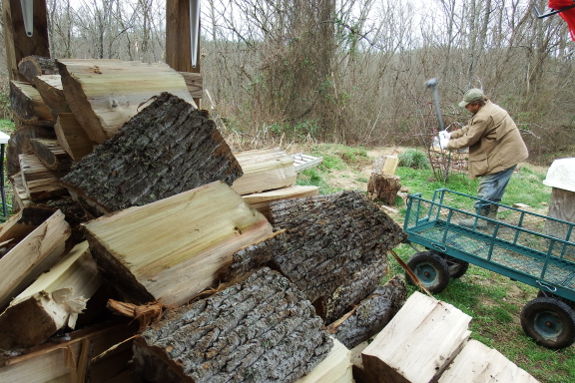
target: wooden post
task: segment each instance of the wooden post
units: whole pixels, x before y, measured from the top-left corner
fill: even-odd
[[[197,66],[192,69],[191,60],[191,50],[190,19],[189,4],[191,0],[167,0],[166,5],[166,56],[165,60],[168,65],[178,72],[185,72],[200,73],[200,59],[199,50],[196,59]],[[194,98],[197,106],[200,107],[200,99]],[[201,40],[198,35],[198,49]]]

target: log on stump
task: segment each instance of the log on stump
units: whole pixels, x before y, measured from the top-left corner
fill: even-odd
[[[32,139],[31,142],[32,147],[37,158],[41,161],[44,166],[50,170],[61,172],[67,172],[71,169],[73,162],[72,158],[67,153],[60,145],[57,139]]]
[[[270,209],[270,204],[273,202],[286,199],[301,198],[312,196],[317,196],[319,193],[319,187],[315,186],[301,186],[298,185],[265,192],[246,195],[241,196],[250,206],[257,210],[269,219],[271,218]]]
[[[22,291],[35,279],[41,274],[48,270],[62,258],[66,251],[66,241],[70,235],[70,227],[64,218],[64,214],[58,211],[26,237],[16,246],[0,259],[0,295],[0,310],[4,310],[11,300]]]
[[[138,327],[136,323],[130,325],[126,320],[105,323],[69,333],[66,337],[31,348],[20,354],[15,350],[0,356],[0,382],[82,382],[101,383],[106,382],[125,371],[132,356],[131,346],[132,342],[127,340],[136,334]]]
[[[265,381],[293,382],[308,373],[327,356],[332,347],[332,340],[323,328],[321,319],[315,315],[313,308],[298,289],[279,273],[264,268],[255,272],[241,283],[237,283],[209,297],[169,313],[162,321],[146,330],[134,343],[134,357],[135,373],[142,381],[153,382],[179,381],[188,382]]]
[[[15,81],[10,81],[10,92],[9,96],[12,110],[20,120],[27,124],[30,124],[44,126],[53,126],[55,122],[51,112],[44,102],[39,92],[31,85]]]
[[[60,179],[66,172],[53,171],[45,167],[43,163],[39,160],[37,156],[33,154],[20,154],[20,164],[22,179],[27,194],[31,201],[41,201],[55,197],[68,195],[68,190],[61,184]]]
[[[192,97],[189,93],[183,77],[164,63],[149,64],[138,62],[123,62],[119,60],[59,60],[57,64],[61,77],[64,92],[70,108],[91,140],[97,143],[101,143],[114,136],[123,125],[140,111],[141,105],[163,92],[168,92],[182,99],[197,109]]]
[[[470,334],[468,327],[471,317],[449,304],[428,296],[415,292],[388,324],[376,337],[362,353],[362,359],[366,378],[369,382],[378,383],[412,383],[436,381],[465,345]]]
[[[21,125],[13,132],[7,146],[6,163],[6,167],[7,171],[10,176],[20,172],[19,154],[30,154],[34,153],[31,142],[32,139],[41,138],[51,139],[56,138],[55,132],[53,128],[28,125]]]
[[[34,84],[34,80],[37,76],[46,75],[55,75],[59,74],[58,68],[57,68],[55,60],[47,57],[33,55],[24,57],[18,64],[18,70],[22,76],[24,76],[30,84]]]
[[[12,340],[13,348],[26,348],[35,346],[47,339],[64,326],[73,329],[79,314],[86,308],[86,303],[98,289],[102,282],[101,278],[98,273],[97,267],[90,254],[87,241],[77,245],[58,263],[47,272],[43,274],[31,285],[14,299],[9,306],[0,316],[0,332],[8,335]]]
[[[72,113],[60,113],[58,116],[57,121],[54,127],[54,130],[61,147],[66,151],[75,162],[79,162],[83,157],[92,152],[94,148],[97,144],[93,141],[91,141],[86,133],[76,119]]]
[[[76,199],[93,215],[97,216],[130,207],[143,205],[219,180],[231,185],[242,173],[241,167],[205,110],[196,110],[185,101],[168,93],[163,93],[153,103],[129,121],[115,137],[96,147],[94,152],[84,157],[62,181]]]
[[[167,305],[181,305],[217,281],[220,270],[229,266],[232,255],[240,249],[272,233],[272,228],[264,216],[252,209],[228,186],[221,182],[215,182],[144,206],[127,209],[83,224],[92,253],[105,277],[141,303],[160,300]]]
[[[399,160],[397,156],[381,156],[376,159],[372,171],[373,174],[394,175],[398,165]]]
[[[379,174],[372,173],[367,188],[367,197],[374,202],[377,198],[381,200],[386,204],[390,206],[395,205],[395,201],[397,194],[401,187],[400,176]]]
[[[359,191],[348,191],[330,195],[278,201],[271,204],[271,216],[275,232],[285,229],[285,232],[263,242],[249,247],[234,255],[234,263],[230,269],[228,278],[239,275],[253,268],[268,264],[273,268],[279,270],[297,285],[314,305],[328,325],[349,311],[350,306],[357,304],[377,288],[385,274],[387,266],[386,252],[407,238],[400,227],[374,204],[369,201]]]
[[[370,296],[362,301],[355,309],[348,313],[328,327],[328,331],[348,348],[351,349],[378,333],[386,326],[403,305],[407,297],[407,289],[405,283],[399,276],[395,276],[383,286],[379,286]]]
[[[71,113],[64,93],[60,75],[45,75],[36,77],[33,84],[40,94],[45,104],[51,111],[54,121],[56,121],[59,113]]]
[[[278,148],[257,150],[235,153],[235,156],[242,168],[244,174],[233,183],[232,187],[238,194],[243,195],[262,192],[287,187],[294,185],[297,177],[293,164],[293,158],[283,151]]]

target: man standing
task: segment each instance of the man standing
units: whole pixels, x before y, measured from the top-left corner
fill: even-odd
[[[480,89],[470,89],[465,93],[459,106],[464,107],[473,115],[466,126],[461,129],[450,133],[445,131],[440,132],[439,137],[440,146],[445,149],[457,149],[469,147],[468,166],[468,174],[471,179],[481,177],[477,193],[479,198],[497,203],[501,201],[506,187],[518,163],[528,158],[528,151],[516,125],[506,110],[488,100]],[[496,219],[498,206],[490,204],[484,201],[477,201],[475,205],[476,210],[483,216]],[[460,221],[460,226],[473,227],[474,219]]]

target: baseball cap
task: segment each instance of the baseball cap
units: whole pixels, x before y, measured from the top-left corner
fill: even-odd
[[[464,107],[468,104],[474,102],[482,100],[484,97],[483,91],[481,89],[473,88],[464,93],[463,100],[459,104],[460,107]]]

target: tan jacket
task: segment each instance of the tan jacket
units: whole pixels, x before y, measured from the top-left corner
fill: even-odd
[[[469,147],[469,157],[468,172],[469,178],[474,178],[503,171],[528,158],[528,150],[515,123],[505,110],[490,101],[487,101],[469,121],[468,125],[461,129],[453,132],[447,146],[448,149],[457,149]]]

